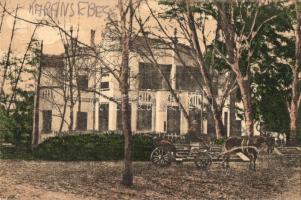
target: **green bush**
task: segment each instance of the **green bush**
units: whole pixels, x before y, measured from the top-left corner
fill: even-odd
[[[218,145],[223,145],[225,143],[226,139],[224,138],[220,138],[218,139],[214,139],[213,144]]]
[[[50,138],[44,142],[36,149],[34,153],[34,157],[38,159],[51,160],[74,161],[79,161],[98,160],[102,161],[113,160],[123,160],[123,146],[124,142],[123,135],[117,134],[78,134],[76,135],[71,135],[59,136]],[[144,161],[149,160],[150,154],[153,149],[153,142],[151,136],[139,135],[133,135],[133,159],[137,161]]]

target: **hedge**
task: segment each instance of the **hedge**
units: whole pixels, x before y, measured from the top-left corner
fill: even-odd
[[[67,135],[50,138],[41,144],[39,146],[34,152],[33,155],[36,159],[50,160],[63,161],[105,161],[122,160],[124,151],[123,147],[124,141],[123,135],[117,134],[78,134],[76,135]],[[136,161],[145,161],[149,160],[150,155],[153,149],[154,149],[152,137],[145,135],[133,135],[133,159]]]

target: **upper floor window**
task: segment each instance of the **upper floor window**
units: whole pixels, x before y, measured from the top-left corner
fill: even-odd
[[[88,79],[87,75],[79,75],[78,78],[78,87],[82,90],[88,89]]]
[[[167,84],[160,72],[156,67],[151,64],[147,63],[139,63],[139,89],[167,89]],[[166,77],[170,81],[171,65],[160,65],[160,69],[162,70],[164,77]]]
[[[100,88],[104,90],[105,89],[109,89],[109,82],[101,82],[100,84]]]
[[[181,66],[177,66],[176,71],[176,85],[177,89],[184,90],[195,90],[200,89],[201,77],[199,69],[196,67],[191,67],[185,66],[187,67]]]
[[[42,113],[42,132],[47,133],[51,133],[52,129],[52,111],[50,110],[43,110]]]

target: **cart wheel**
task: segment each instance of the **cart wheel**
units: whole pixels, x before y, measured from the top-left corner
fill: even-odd
[[[151,154],[150,160],[151,158],[151,160],[155,165],[163,167],[168,166],[171,164],[172,160],[171,151],[163,147],[156,147]]]
[[[205,170],[209,168],[212,163],[212,159],[210,155],[208,153],[204,152],[199,152],[195,157],[195,165],[196,165],[198,169]]]

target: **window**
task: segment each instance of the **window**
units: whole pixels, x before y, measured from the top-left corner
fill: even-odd
[[[109,82],[101,82],[100,87],[102,89],[109,89]]]
[[[122,112],[121,105],[118,105],[117,108],[117,123],[116,121],[117,125],[117,130],[122,130],[122,126],[123,128],[122,123]],[[130,109],[129,113],[130,111],[129,116],[130,114],[129,118],[131,119],[131,106],[130,104]]]
[[[177,89],[184,90],[195,90],[200,89],[199,82],[200,84],[201,78],[200,73],[198,68],[194,67],[190,67],[186,66],[187,67],[181,66],[177,66],[176,73],[176,85]]]
[[[87,112],[77,112],[77,130],[82,131],[88,130],[87,129]]]
[[[108,77],[110,72],[109,71],[108,69],[101,69],[101,77]]]
[[[167,85],[164,79],[157,68],[151,64],[145,63],[140,63],[139,66],[139,89],[167,89]],[[165,77],[169,79],[170,79],[171,67],[171,65],[160,65],[161,70],[162,70]]]
[[[242,132],[241,128],[242,130],[241,124],[241,120],[234,120],[232,128],[233,128],[230,133],[231,135],[229,136],[241,136],[241,130]]]
[[[99,131],[108,131],[109,119],[109,104],[101,104],[99,110]]]
[[[42,127],[42,132],[47,133],[51,133],[52,129],[51,131],[52,127],[52,111],[50,110],[44,110],[43,112],[42,110],[43,120],[42,118],[43,122]]]
[[[196,108],[193,108],[189,110],[189,118],[190,122],[191,122],[195,120],[197,123],[197,131],[201,133],[204,132],[200,129],[202,129],[202,114],[201,110]]]
[[[138,109],[137,114],[137,130],[140,131],[151,131],[152,129],[152,107],[150,104],[149,106],[145,105],[141,105]]]
[[[64,71],[63,69],[65,68],[57,68],[53,77],[56,77],[52,79],[53,83],[51,83],[55,86],[63,86],[63,84],[65,79],[64,75]]]
[[[180,134],[181,115],[180,109],[176,106],[168,106],[167,109],[167,133]]]
[[[88,89],[88,79],[87,75],[79,75],[78,78],[78,87],[82,90]]]

